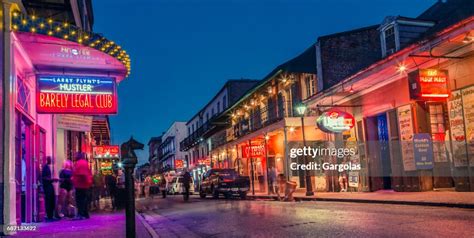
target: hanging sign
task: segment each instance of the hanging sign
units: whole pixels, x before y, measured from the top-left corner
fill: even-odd
[[[352,114],[342,111],[333,109],[325,112],[317,119],[317,124],[318,128],[325,132],[330,133],[341,133],[349,130],[353,128],[355,124],[355,120]]]
[[[417,170],[424,169],[433,169],[433,146],[430,134],[426,133],[419,133],[414,135],[413,139],[414,151],[415,162],[416,168]]]
[[[117,114],[117,100],[115,80],[113,78],[61,75],[37,75],[36,109],[38,113],[59,114],[88,114],[92,115],[101,114]]]
[[[63,114],[61,115],[57,115],[57,128],[73,131],[87,132],[91,131],[92,123],[93,119],[92,116],[87,116],[71,114]]]
[[[408,75],[410,95],[411,99],[420,100],[420,99],[424,100],[428,99],[430,100],[447,98],[449,97],[448,82],[448,70],[430,69],[421,69],[410,73]]]
[[[118,145],[102,145],[98,146],[94,146],[93,149],[93,157],[96,158],[119,158],[120,150]]]
[[[246,144],[242,146],[242,156],[243,158],[260,157],[265,156],[265,147],[263,144],[257,145],[252,145],[250,146]]]

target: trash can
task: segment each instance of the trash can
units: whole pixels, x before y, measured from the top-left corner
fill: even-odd
[[[285,201],[294,201],[293,194],[296,191],[297,183],[293,181],[288,181],[286,182],[285,195]]]

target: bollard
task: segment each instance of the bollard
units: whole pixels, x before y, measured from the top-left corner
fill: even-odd
[[[125,170],[125,175],[126,199],[126,238],[136,238],[135,219],[135,202],[134,185],[133,172],[138,161],[137,157],[134,150],[139,149],[143,149],[144,145],[131,137],[131,139],[121,145],[121,157],[123,166]]]

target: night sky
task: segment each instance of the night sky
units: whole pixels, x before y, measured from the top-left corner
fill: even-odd
[[[112,143],[121,144],[132,135],[146,145],[151,136],[158,136],[170,126],[173,121],[186,121],[211,99],[227,80],[243,78],[261,79],[275,67],[306,49],[320,36],[381,23],[385,16],[396,15],[415,17],[434,3],[434,0],[256,0],[104,0],[94,0],[94,31],[103,34],[123,47],[130,55],[132,62],[132,75],[119,85],[119,114],[111,117]],[[140,153],[140,163],[146,162],[148,158],[147,147],[144,152]]]

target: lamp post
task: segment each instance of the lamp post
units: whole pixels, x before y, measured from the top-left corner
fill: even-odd
[[[304,118],[307,107],[304,103],[301,103],[296,106],[296,110],[299,115],[301,119],[302,134],[303,142],[303,146],[306,147],[306,142],[304,124]],[[314,194],[312,187],[311,177],[309,171],[307,170],[305,170],[306,190],[306,196],[313,196]],[[304,156],[304,163],[307,164],[308,164],[307,156]]]

